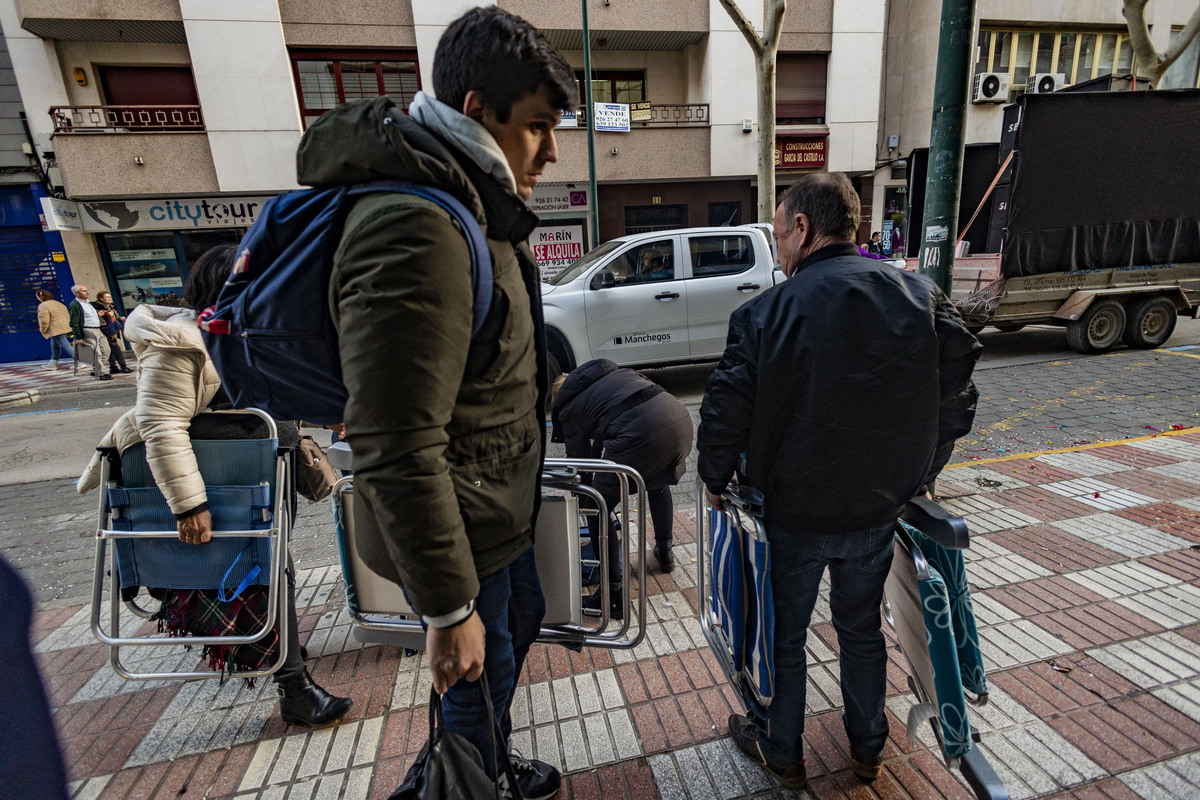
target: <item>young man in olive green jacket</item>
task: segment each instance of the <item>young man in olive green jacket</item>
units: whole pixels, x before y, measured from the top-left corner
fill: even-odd
[[[538,220],[524,205],[546,164],[558,160],[553,127],[577,102],[576,81],[568,64],[525,20],[494,7],[474,9],[449,26],[437,48],[433,71],[436,100],[420,92],[406,115],[386,97],[347,104],[322,117],[306,132],[297,156],[300,182],[320,186],[399,179],[444,189],[473,212],[485,232],[493,266],[494,294],[482,331],[472,340],[472,266],[464,235],[438,205],[405,193],[383,192],[364,195],[350,211],[334,264],[330,295],[349,400],[345,412],[346,436],[353,450],[360,553],[373,570],[399,583],[427,626],[426,652],[435,688],[443,697],[446,726],[477,744],[491,772],[489,725],[476,681],[484,670],[506,738],[515,683],[545,611],[531,544],[544,448],[544,380],[546,361],[537,266],[525,241]],[[526,799],[553,797],[562,780],[551,766],[516,758],[518,780]]]

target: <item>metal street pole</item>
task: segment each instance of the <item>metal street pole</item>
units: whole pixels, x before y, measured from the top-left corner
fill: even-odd
[[[931,134],[919,265],[920,273],[928,275],[949,296],[953,279],[954,243],[956,239],[962,174],[975,0],[943,0],[941,25],[937,61]]]
[[[591,56],[590,47],[590,38],[587,0],[581,0],[584,62],[584,116],[586,121],[587,150],[588,154],[590,239],[591,247],[596,247],[599,243],[598,199],[597,190],[593,120]]]

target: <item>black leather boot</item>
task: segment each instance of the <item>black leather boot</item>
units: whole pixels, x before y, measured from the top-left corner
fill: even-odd
[[[623,592],[623,587],[621,583],[609,583],[610,603],[610,618],[614,620],[623,620],[624,603]],[[586,611],[596,612],[593,616],[599,616],[601,593],[597,592],[584,598],[582,607]]]
[[[654,554],[659,563],[660,572],[669,573],[673,571],[675,567],[675,560],[673,555],[671,541],[657,543],[654,548]]]
[[[280,699],[280,712],[284,723],[317,726],[336,721],[346,714],[353,704],[352,699],[335,697],[327,692],[313,681],[306,667],[300,674],[278,680],[276,686]]]

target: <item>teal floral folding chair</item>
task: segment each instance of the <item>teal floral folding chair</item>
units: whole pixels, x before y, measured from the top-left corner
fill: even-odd
[[[980,735],[969,723],[968,704],[982,706],[987,702],[988,689],[962,552],[970,544],[965,520],[955,517],[932,501],[921,498],[910,501],[896,529],[895,557],[885,587],[884,616],[893,628],[911,668],[909,682],[919,702],[911,708],[907,722],[908,734],[914,740],[921,723],[930,722],[948,768],[960,770],[968,785],[980,800],[1007,800],[1009,794],[979,748],[975,747]]]

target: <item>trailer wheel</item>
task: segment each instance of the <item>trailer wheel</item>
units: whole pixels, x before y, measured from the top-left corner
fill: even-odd
[[[1161,346],[1169,339],[1174,330],[1177,319],[1177,312],[1173,301],[1165,297],[1151,297],[1140,300],[1131,306],[1123,336],[1124,341],[1130,348],[1145,349],[1153,349]]]
[[[1093,354],[1105,352],[1119,342],[1125,327],[1126,315],[1123,306],[1115,300],[1106,300],[1092,304],[1079,320],[1069,323],[1067,327],[1067,338],[1069,346],[1078,352],[1085,354]]]

